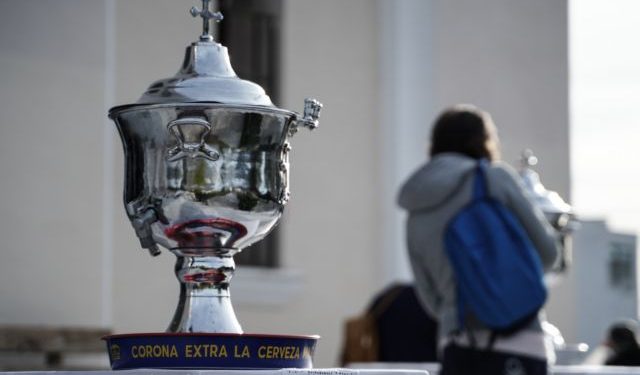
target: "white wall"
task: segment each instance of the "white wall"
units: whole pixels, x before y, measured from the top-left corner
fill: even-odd
[[[533,147],[541,158],[540,172],[546,185],[566,197],[568,193],[566,54],[566,3],[562,1],[448,1],[285,0],[284,14],[282,107],[300,111],[305,97],[314,96],[326,105],[316,132],[301,131],[292,139],[291,172],[292,197],[283,221],[283,271],[266,275],[240,268],[230,288],[238,315],[246,332],[321,334],[315,364],[320,367],[336,366],[343,319],[362,310],[376,291],[391,280],[409,278],[404,256],[402,214],[394,207],[395,191],[405,176],[424,159],[428,129],[436,111],[446,104],[471,101],[491,111],[501,129],[506,161],[513,161],[523,147]],[[118,332],[163,331],[177,303],[178,286],[173,274],[173,256],[167,252],[155,259],[141,250],[121,206],[123,164],[121,146],[112,124],[105,119],[108,106],[135,101],[152,81],[175,74],[186,46],[197,38],[201,24],[186,14],[192,1],[158,0],[60,0],[44,8],[42,1],[0,0],[0,166],[2,193],[0,197],[0,235],[4,242],[0,267],[0,323],[28,323],[106,325]]]
[[[34,324],[38,323],[92,325],[102,324],[104,319],[101,296],[103,273],[101,262],[103,233],[102,198],[102,128],[104,116],[104,72],[105,66],[103,4],[99,1],[62,0],[51,6],[39,1],[3,0],[0,5],[0,188],[0,236],[2,240],[0,270],[0,323]],[[97,15],[82,19],[78,14]]]
[[[532,148],[539,158],[540,163],[536,168],[548,189],[555,190],[565,199],[569,199],[569,155],[567,2],[552,0],[537,1],[517,0],[494,0],[490,1],[454,0],[455,1],[435,1],[433,22],[435,40],[433,57],[435,61],[435,104],[437,108],[459,102],[473,102],[491,112],[498,128],[502,144],[503,160],[515,165],[523,148]]]

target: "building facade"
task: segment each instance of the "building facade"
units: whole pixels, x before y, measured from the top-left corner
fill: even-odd
[[[234,306],[246,332],[321,334],[316,357],[317,367],[336,366],[344,319],[363,310],[373,294],[394,280],[411,279],[403,242],[403,214],[395,205],[395,193],[404,178],[426,158],[427,137],[432,119],[445,106],[463,102],[476,104],[491,112],[499,128],[504,160],[515,164],[522,149],[533,148],[540,159],[538,169],[548,187],[569,200],[567,1],[377,0],[326,1],[284,0],[281,7],[280,107],[301,110],[303,97],[314,96],[324,103],[320,129],[312,133],[301,132],[292,139],[291,170],[291,199],[280,227],[279,268],[273,269],[239,267],[230,287]],[[60,0],[53,3],[19,0],[2,0],[0,16],[0,188],[0,234],[4,241],[0,269],[0,323],[101,326],[121,332],[164,331],[177,302],[178,286],[173,274],[174,257],[168,251],[156,259],[141,250],[122,208],[123,157],[116,130],[105,114],[111,106],[135,101],[152,81],[175,74],[186,47],[200,34],[200,24],[186,13],[195,1],[155,0]],[[549,317],[560,320],[568,308],[552,294]]]

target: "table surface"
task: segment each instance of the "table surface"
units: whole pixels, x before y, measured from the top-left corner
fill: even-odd
[[[97,375],[215,375],[343,375],[438,375],[439,365],[435,363],[371,363],[363,368],[327,368],[305,369],[247,370],[179,370],[145,369],[109,371],[34,371],[0,372],[1,375],[76,375],[80,374]],[[550,374],[556,375],[640,375],[640,367],[594,366],[573,365],[571,366],[554,366]]]
[[[550,375],[640,375],[640,367],[607,366],[587,365],[556,365],[551,368]],[[355,363],[349,365],[362,370],[373,368],[379,369],[384,368],[391,370],[394,369],[405,369],[424,370],[430,375],[438,375],[440,367],[439,363]]]
[[[329,368],[319,369],[297,369],[255,370],[173,370],[147,369],[128,370],[108,371],[43,371],[21,372],[0,372],[3,375],[27,375],[31,374],[36,375],[44,375],[48,374],[63,375],[67,374],[72,375],[84,374],[95,375],[155,375],[160,374],[169,375],[221,375],[225,374],[242,375],[429,375],[428,371],[421,369],[361,369],[339,368]]]

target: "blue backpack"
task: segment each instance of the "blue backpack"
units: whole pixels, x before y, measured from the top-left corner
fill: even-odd
[[[476,168],[472,201],[458,212],[449,223],[445,233],[445,249],[453,268],[457,283],[458,318],[460,330],[465,326],[465,322],[469,313],[493,331],[507,333],[516,331],[531,321],[546,301],[547,290],[543,280],[543,271],[540,259],[530,239],[520,223],[510,210],[497,200],[489,197],[485,174],[488,162],[482,159]]]

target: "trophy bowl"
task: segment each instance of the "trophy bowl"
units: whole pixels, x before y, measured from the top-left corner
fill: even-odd
[[[227,49],[214,41],[208,30],[209,21],[222,16],[208,10],[209,0],[203,0],[203,10],[192,9],[192,14],[203,17],[204,34],[187,48],[183,64],[176,75],[153,83],[136,103],[117,106],[109,110],[109,116],[115,123],[122,141],[125,159],[124,200],[125,209],[142,247],[158,256],[161,246],[177,256],[175,272],[181,287],[178,305],[166,333],[113,335],[106,338],[113,368],[162,367],[233,367],[252,368],[309,367],[317,336],[244,335],[231,304],[229,285],[235,269],[233,255],[265,237],[276,225],[289,198],[289,141],[299,127],[316,128],[322,104],[313,99],[305,99],[303,115],[275,107],[260,86],[237,77],[230,64]],[[210,354],[205,361],[193,362],[195,349]]]
[[[181,285],[180,302],[167,331],[174,332],[208,332],[243,333],[230,304],[228,288],[234,269],[233,254],[263,238],[278,222],[288,198],[288,155],[290,148],[287,139],[296,116],[293,112],[256,106],[242,106],[213,103],[179,103],[136,106],[112,109],[111,116],[115,121],[124,146],[125,160],[124,202],[127,214],[143,246],[158,254],[158,244],[178,256],[175,271]]]

